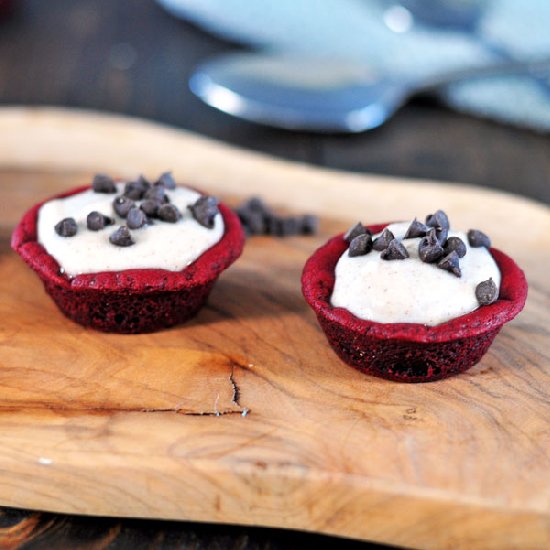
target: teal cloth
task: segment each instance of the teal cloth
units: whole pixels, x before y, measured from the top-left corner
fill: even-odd
[[[384,22],[384,14],[392,3],[381,0],[156,0],[174,15],[188,19],[210,32],[227,39],[250,45],[259,50],[294,52],[324,56],[338,56],[361,60],[376,69],[416,76],[428,76],[437,72],[493,63],[502,59],[504,52],[517,59],[550,57],[550,0],[486,0],[474,33],[444,30],[427,25],[415,24],[405,32],[393,32]],[[520,76],[477,79],[450,86],[443,99],[452,107],[461,111],[544,132],[550,131],[550,73],[548,79]]]

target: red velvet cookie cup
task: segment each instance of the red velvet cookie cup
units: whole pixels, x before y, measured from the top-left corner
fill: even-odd
[[[240,256],[244,245],[244,234],[237,216],[224,203],[218,206],[224,221],[225,231],[219,242],[205,252],[185,269],[176,272],[159,269],[134,269],[115,272],[102,272],[80,275],[70,278],[63,274],[58,263],[37,240],[37,224],[39,209],[45,202],[83,192],[91,187],[84,186],[50,198],[36,205],[27,211],[12,235],[11,246],[40,277],[46,290],[58,307],[68,318],[81,324],[104,332],[127,333],[152,332],[184,322],[194,317],[205,302],[219,275]]]
[[[427,382],[445,378],[465,371],[481,359],[504,324],[512,319],[523,309],[527,294],[527,283],[523,272],[512,259],[497,249],[491,247],[490,251],[501,272],[501,283],[499,299],[494,303],[436,326],[430,326],[414,323],[381,323],[360,319],[345,309],[331,306],[330,300],[335,282],[335,267],[340,257],[349,246],[339,234],[321,247],[308,259],[302,274],[302,289],[305,299],[315,312],[330,345],[344,362],[367,374],[403,382]],[[369,227],[374,234],[381,231],[387,224]]]

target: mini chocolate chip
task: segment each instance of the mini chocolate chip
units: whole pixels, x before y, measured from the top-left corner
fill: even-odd
[[[104,218],[102,214],[96,211],[91,211],[87,216],[87,229],[94,231],[99,231],[105,227]]]
[[[445,251],[447,254],[454,250],[456,251],[460,259],[466,255],[467,249],[465,243],[458,237],[449,237],[446,242]]]
[[[283,218],[284,222],[283,224],[285,228],[285,236],[293,236],[301,234],[300,221],[300,216],[288,216]]]
[[[151,200],[160,204],[169,202],[169,198],[167,196],[165,192],[165,188],[161,185],[155,185],[145,192],[144,197],[143,195],[144,200]]]
[[[348,253],[350,257],[354,257],[361,256],[368,254],[372,249],[372,236],[366,232],[365,234],[359,235],[355,237],[351,240]]]
[[[72,237],[76,235],[77,231],[77,225],[75,219],[70,217],[63,219],[55,225],[54,229],[56,233],[60,236],[65,237]]]
[[[349,243],[357,236],[369,233],[370,235],[370,231],[360,222],[357,222],[354,226],[350,227],[343,237],[345,241]]]
[[[449,220],[447,214],[442,210],[436,210],[435,214],[431,214],[426,217],[426,225],[431,227],[435,227],[449,229]]]
[[[132,200],[140,200],[143,196],[144,193],[142,189],[141,189],[135,185],[135,182],[131,182],[126,184],[124,190],[124,196]]]
[[[386,249],[389,245],[395,238],[392,232],[388,228],[384,228],[384,229],[380,236],[373,240],[373,249],[377,251],[382,251]]]
[[[305,214],[301,217],[300,230],[303,235],[313,235],[318,233],[319,229],[319,220],[318,216]]]
[[[142,199],[145,193],[151,188],[151,185],[141,174],[136,181],[126,183],[124,190],[124,195],[133,200],[138,200]]]
[[[153,217],[157,215],[158,210],[161,204],[151,199],[147,199],[141,203],[140,207],[147,216],[151,216]]]
[[[282,217],[278,216],[274,214],[269,214],[265,219],[265,228],[266,234],[276,236],[283,236],[283,222]]]
[[[147,221],[146,214],[139,208],[134,206],[129,210],[127,217],[127,226],[131,229],[138,229],[145,225]]]
[[[251,235],[262,235],[265,230],[264,216],[261,212],[249,211],[246,217],[246,221],[245,225]]]
[[[283,235],[281,236],[293,236],[297,234],[299,229],[299,221],[297,217],[293,216],[282,217],[282,221]]]
[[[427,232],[426,236],[431,246],[435,246],[436,244],[444,248],[446,243],[448,234],[448,230],[445,228],[430,227]]]
[[[438,268],[446,270],[458,277],[461,277],[461,271],[459,265],[459,257],[456,251],[453,250],[441,260],[439,262],[437,265]]]
[[[99,173],[94,176],[92,184],[93,191],[96,193],[107,194],[112,194],[117,192],[116,186],[114,181],[111,177],[103,173]]]
[[[402,238],[407,239],[421,237],[425,236],[428,229],[426,225],[425,225],[420,222],[415,218],[407,230],[406,235]]]
[[[135,202],[128,197],[123,195],[115,198],[113,202],[113,206],[116,213],[123,218],[125,218],[130,210],[135,206]]]
[[[419,243],[418,252],[420,260],[426,263],[433,263],[443,257],[445,253],[437,238],[436,229],[432,227],[428,232],[426,237],[424,237]]]
[[[400,260],[404,259],[409,258],[409,254],[404,246],[399,240],[394,238],[389,244],[387,248],[383,250],[380,256],[383,260]]]
[[[484,247],[489,248],[491,245],[491,241],[489,237],[481,231],[474,229],[470,229],[467,235],[470,246],[474,248]]]
[[[256,229],[252,228],[251,234],[266,234],[269,223],[269,219],[273,214],[272,210],[264,204],[260,197],[255,196],[240,204],[235,210],[246,229],[249,223],[253,224]],[[264,228],[258,232],[260,225],[260,218]]]
[[[438,241],[441,246],[445,248],[446,244],[448,236],[448,228],[443,228],[435,227],[435,233]]]
[[[87,216],[87,229],[94,231],[98,231],[102,229],[106,226],[113,225],[114,221],[111,217],[104,215],[96,211],[91,211]]]
[[[160,185],[164,187],[165,189],[169,189],[172,190],[176,188],[176,183],[171,172],[169,171],[162,173],[161,175],[155,183],[155,185]]]
[[[218,201],[215,197],[205,195],[200,197],[194,204],[188,206],[188,208],[197,222],[204,227],[211,228],[214,226],[214,221],[215,217],[219,212],[218,205]]]
[[[434,246],[440,243],[439,239],[438,238],[437,229],[434,227],[430,227],[428,231],[427,230],[426,238],[431,246]]]
[[[491,277],[489,280],[482,281],[476,286],[475,293],[477,299],[480,305],[488,305],[496,301],[498,295],[498,291],[497,287]]]
[[[261,212],[265,212],[269,210],[264,203],[260,197],[254,196],[244,203],[244,207],[252,211]]]
[[[162,204],[159,208],[157,214],[158,218],[166,222],[172,223],[176,223],[182,216],[180,212],[175,205],[171,204]]]
[[[151,182],[142,174],[140,174],[136,181],[137,184],[141,186],[145,189],[149,189],[151,186]]]
[[[123,247],[127,247],[136,243],[133,240],[130,232],[127,226],[120,226],[115,232],[110,235],[109,240],[112,244],[118,246]]]
[[[249,219],[251,214],[250,210],[246,209],[244,206],[240,206],[235,209],[236,213],[239,217],[241,224],[246,225],[249,223]],[[260,217],[262,217],[261,213],[259,213]]]
[[[245,231],[249,235],[271,235],[281,237],[299,234],[306,235],[310,235],[314,234],[318,231],[319,221],[317,216],[307,214],[299,216],[284,216],[276,215],[270,207],[265,204],[261,198],[257,196],[253,196],[236,207],[234,210],[239,217]],[[193,211],[191,206],[188,208]]]

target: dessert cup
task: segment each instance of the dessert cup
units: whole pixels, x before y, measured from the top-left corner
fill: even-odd
[[[302,288],[305,299],[314,311],[330,345],[344,362],[367,374],[403,382],[428,382],[459,374],[479,362],[504,324],[512,319],[523,309],[527,294],[527,283],[523,272],[511,258],[495,248],[488,249],[499,268],[502,277],[499,298],[493,303],[446,322],[433,326],[416,323],[382,323],[361,319],[345,309],[332,306],[330,300],[335,282],[335,267],[340,257],[350,245],[339,234],[317,250],[308,260],[302,273]],[[387,224],[368,227],[373,234],[381,231]]]
[[[180,271],[170,271],[162,269],[132,269],[83,274],[70,277],[63,273],[59,264],[37,240],[37,224],[40,207],[51,199],[63,198],[88,190],[91,186],[84,186],[50,198],[34,206],[25,213],[12,235],[12,247],[42,280],[45,289],[62,312],[70,319],[82,325],[106,332],[127,333],[152,332],[184,322],[194,317],[205,302],[219,275],[240,256],[244,243],[244,236],[238,217],[226,206],[220,203],[219,210],[224,222],[224,233],[220,241],[206,251],[192,263]]]

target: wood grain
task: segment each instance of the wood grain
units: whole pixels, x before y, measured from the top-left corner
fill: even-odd
[[[134,120],[52,110],[0,109],[2,185],[0,303],[6,312],[0,331],[0,365],[0,410],[0,504],[84,514],[155,517],[296,528],[416,547],[443,548],[542,548],[550,544],[549,308],[549,285],[545,268],[549,259],[550,216],[546,208],[526,200],[474,188],[360,176],[313,169],[247,153],[177,131]],[[222,276],[207,306],[193,323],[155,335],[109,336],[84,331],[61,317],[22,262],[7,249],[9,231],[26,207],[52,192],[85,182],[96,169],[132,176],[141,170],[152,175],[171,167],[179,177],[232,200],[257,192],[288,211],[310,210],[323,216],[320,238],[250,239],[242,259]],[[457,227],[480,226],[526,270],[531,290],[525,311],[501,332],[487,356],[466,375],[430,384],[409,386],[367,377],[342,364],[333,354],[300,294],[299,277],[305,258],[329,235],[359,219],[372,223],[421,215],[435,207],[446,208]],[[204,416],[177,414],[174,397],[186,397],[185,381],[189,375],[195,385],[187,411],[212,410],[212,393],[223,392],[225,406],[250,413]],[[142,388],[151,411],[131,411]],[[77,374],[74,388],[62,385],[66,368]],[[73,351],[82,339],[81,356]],[[157,366],[145,373],[143,363]]]

